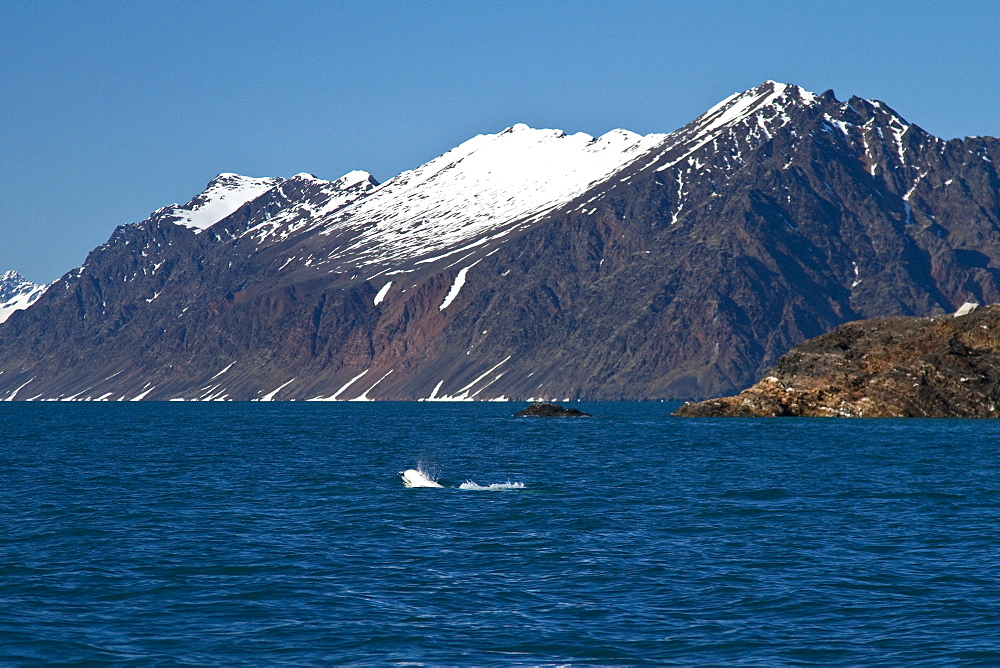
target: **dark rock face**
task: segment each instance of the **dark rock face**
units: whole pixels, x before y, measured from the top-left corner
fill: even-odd
[[[848,323],[827,334],[802,343],[781,358],[766,378],[736,396],[685,404],[674,415],[689,417],[765,417],[788,416],[813,417],[1000,417],[1000,304],[959,316],[896,317]]]
[[[515,417],[592,417],[591,415],[574,408],[565,408],[560,405],[552,403],[535,402],[528,407],[514,414]]]
[[[762,376],[793,345],[857,319],[894,315],[951,314],[962,302],[1000,303],[1000,140],[985,137],[943,142],[876,101],[815,96],[796,87],[769,82],[730,99],[545,214],[511,218],[461,237],[432,253],[405,250],[407,242],[435,217],[416,216],[388,235],[377,218],[442,196],[425,190],[365,219],[363,207],[393,187],[404,190],[411,173],[379,186],[366,177],[324,182],[302,174],[282,182],[199,234],[174,222],[176,212],[167,209],[138,224],[123,227],[26,310],[14,312],[0,330],[0,398],[217,399],[326,399],[529,398],[615,400],[699,398],[737,392]],[[459,160],[440,170],[441,179],[464,168]],[[317,225],[320,216],[345,216],[334,225]],[[439,219],[457,211],[440,207]]]

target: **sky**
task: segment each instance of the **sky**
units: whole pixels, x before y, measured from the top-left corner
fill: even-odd
[[[598,135],[618,127],[644,134],[678,129],[728,95],[773,79],[820,93],[832,87],[841,100],[853,95],[882,100],[910,121],[943,138],[1000,134],[1000,0],[726,1],[503,0],[419,1],[102,1],[0,0],[0,272],[13,268],[34,282],[50,282],[83,263],[89,251],[108,240],[116,226],[140,221],[165,204],[188,202],[219,172],[286,177],[305,171],[330,181],[355,168],[371,172],[380,182],[423,163],[477,134],[498,132],[516,123]]]

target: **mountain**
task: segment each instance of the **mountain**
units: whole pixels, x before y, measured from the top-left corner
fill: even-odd
[[[23,310],[32,304],[48,286],[35,284],[25,279],[15,271],[7,271],[0,274],[0,323],[5,322],[14,311]]]
[[[497,134],[477,136],[428,163],[380,184],[363,171],[326,182],[307,174],[271,181],[222,174],[192,203],[161,209],[142,223],[122,226],[79,267],[56,282],[37,303],[0,326],[0,397],[99,399],[652,399],[701,398],[746,388],[794,344],[863,317],[949,313],[965,301],[992,302],[1000,298],[1000,140],[985,137],[943,141],[908,122],[882,102],[811,93],[791,84],[767,83],[729,97],[678,131],[642,136],[618,129],[599,137],[515,125]]]
[[[956,314],[921,318],[901,316],[853,322],[839,326],[836,330],[799,344],[782,357],[766,377],[737,396],[685,404],[674,414],[687,417],[943,417],[996,418],[1000,399],[1000,304],[971,311],[960,309]]]

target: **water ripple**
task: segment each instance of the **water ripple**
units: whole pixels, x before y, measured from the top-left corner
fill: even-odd
[[[1000,556],[994,536],[1000,503],[1000,426],[984,421],[677,420],[660,404],[599,404],[584,408],[597,417],[575,423],[516,420],[503,405],[7,405],[0,406],[5,433],[0,456],[0,664],[73,663],[128,665],[393,664],[866,664],[1000,662]],[[440,489],[405,489],[396,472],[420,467],[446,486]]]

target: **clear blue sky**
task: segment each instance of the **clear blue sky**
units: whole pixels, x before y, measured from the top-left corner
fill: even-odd
[[[159,206],[191,199],[218,172],[236,172],[254,176],[286,176],[305,171],[330,180],[352,169],[365,169],[381,181],[434,157],[477,133],[496,132],[517,122],[598,134],[620,127],[643,133],[675,130],[724,97],[769,79],[798,84],[817,93],[833,87],[841,100],[853,95],[884,100],[907,119],[940,136],[1000,135],[1000,0],[932,1],[612,2],[577,1],[335,2],[198,1],[63,2],[0,0],[0,271],[13,268],[36,282],[49,282],[76,266],[120,224],[140,221]]]

